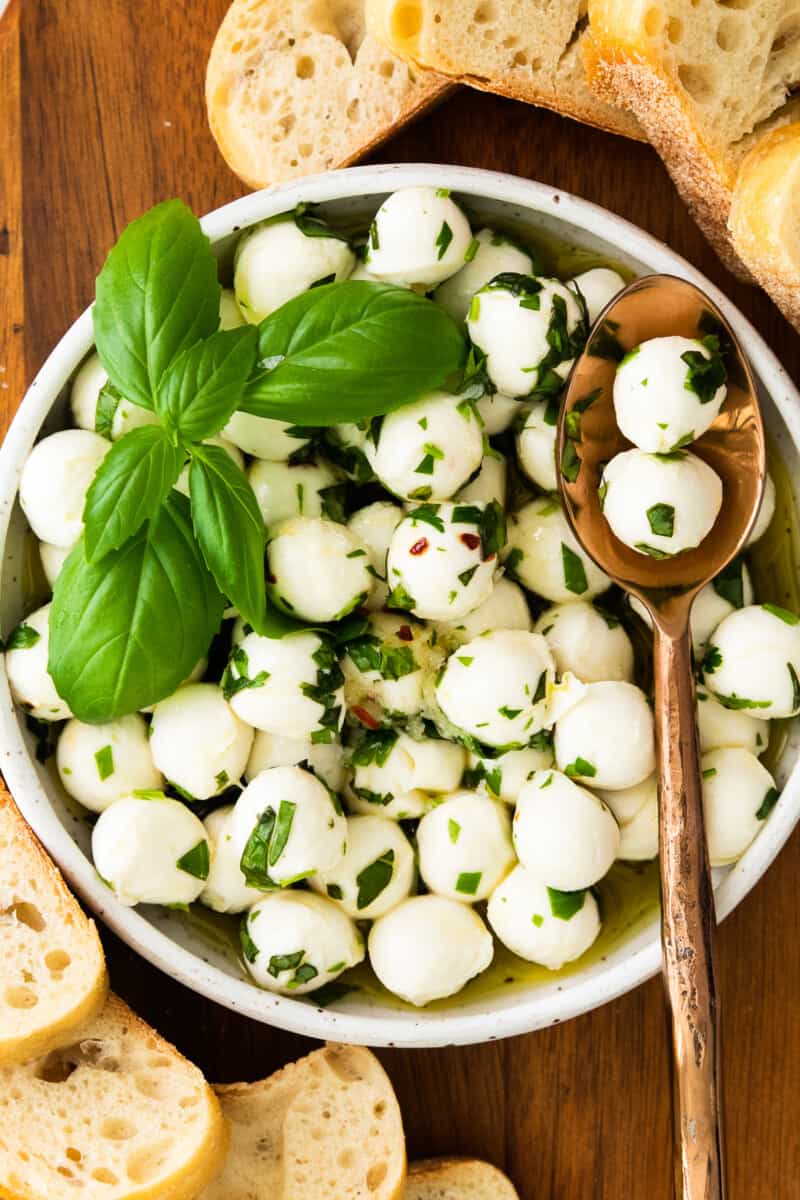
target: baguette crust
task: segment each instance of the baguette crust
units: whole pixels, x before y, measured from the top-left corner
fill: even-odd
[[[492,1165],[481,1160],[458,1157],[444,1157],[420,1160],[409,1165],[405,1196],[405,1200],[453,1200],[461,1197],[465,1200],[520,1200],[517,1191],[505,1174]]]

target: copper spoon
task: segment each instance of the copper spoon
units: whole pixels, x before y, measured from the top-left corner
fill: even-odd
[[[753,379],[746,359],[728,323],[714,303],[692,284],[673,276],[653,275],[635,281],[610,302],[598,319],[570,377],[559,423],[557,450],[559,486],[570,525],[584,550],[615,582],[643,602],[652,619],[654,632],[655,723],[658,753],[663,972],[672,1033],[675,1195],[680,1200],[725,1200],[718,1000],[713,958],[714,900],[705,840],[689,618],[695,595],[741,551],[758,514],[765,474],[765,438]],[[723,483],[723,506],[713,529],[698,549],[658,561],[629,548],[614,537],[599,507],[598,488],[603,465],[629,445],[617,428],[611,395],[616,367],[623,353],[649,338],[672,335],[700,338],[710,334],[718,336],[729,374],[726,404],[708,432],[690,447],[716,471]]]

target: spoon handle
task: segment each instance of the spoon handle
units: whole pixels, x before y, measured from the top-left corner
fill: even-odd
[[[660,869],[661,873],[663,973],[672,1034],[675,1200],[723,1200],[726,1194],[722,1129],[722,1096],[718,1002],[713,957],[714,899],[705,838],[698,740],[695,717],[696,702],[688,618],[682,631],[655,630],[655,717],[659,759]]]

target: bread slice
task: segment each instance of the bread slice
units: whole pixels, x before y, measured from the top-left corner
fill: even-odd
[[[410,1164],[404,1196],[404,1200],[519,1200],[518,1193],[507,1177],[495,1167],[480,1160],[465,1158],[444,1158],[424,1160]]]
[[[103,1007],[108,985],[103,953],[94,923],[88,920],[66,887],[60,873],[43,851],[7,792],[0,790],[0,1007],[0,1065],[25,1060],[41,1054],[71,1038],[75,1031]]]
[[[582,48],[590,81],[598,95],[631,111],[666,164],[686,204],[716,250],[734,272],[748,274],[732,245],[727,226],[735,179],[742,158],[762,134],[792,119],[792,110],[785,107],[793,89],[800,83],[800,10],[783,0],[624,0],[589,0],[590,34]]]
[[[408,65],[365,32],[363,0],[234,0],[217,34],[208,63],[206,82],[206,101],[211,130],[230,168],[253,188],[351,163],[451,91],[452,82]]]
[[[201,1200],[400,1200],[405,1174],[405,1145],[400,1110],[390,1082],[377,1059],[365,1048],[330,1044],[258,1083],[220,1086],[216,1089],[231,1127],[231,1150],[223,1173],[202,1194]]]
[[[580,49],[588,31],[583,0],[366,0],[367,28],[390,49],[408,61],[470,85],[555,110],[610,131],[641,138],[643,133],[628,113],[598,99],[588,87]]]
[[[71,1045],[29,1063],[0,1069],[0,1198],[8,1200],[96,1200],[192,1200],[221,1167],[227,1147],[227,1132],[217,1099],[199,1071],[139,1019],[120,999],[111,995],[100,1015],[83,1027]]]

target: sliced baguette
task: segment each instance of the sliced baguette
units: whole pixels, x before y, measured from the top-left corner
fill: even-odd
[[[640,138],[644,135],[628,113],[595,97],[587,84],[580,49],[587,32],[582,0],[366,0],[367,28],[391,50],[410,62],[478,88],[549,108],[616,133]]]
[[[108,985],[103,953],[94,923],[88,920],[66,887],[59,871],[45,854],[7,792],[0,790],[0,1037],[0,1066],[27,1060],[69,1040],[80,1026],[99,1012],[104,1003]]]
[[[491,1164],[476,1159],[460,1158],[426,1159],[409,1165],[404,1200],[519,1200],[518,1193],[507,1177]]]
[[[351,1046],[329,1045],[290,1065],[260,1083],[220,1086],[216,1089],[231,1129],[231,1150],[223,1172],[201,1195],[203,1200],[400,1200],[405,1176],[405,1146],[400,1110],[390,1082],[377,1059],[367,1049]]]
[[[227,1149],[227,1132],[218,1101],[198,1069],[184,1059],[112,994],[100,1015],[82,1028],[73,1044],[25,1064],[0,1069],[0,1197],[4,1200],[73,1200],[76,1195],[93,1200],[192,1200],[220,1169]]]
[[[365,32],[363,0],[234,0],[217,34],[208,63],[206,82],[206,102],[211,131],[230,168],[252,188],[344,165],[356,160],[453,89],[450,81],[407,65]]]

